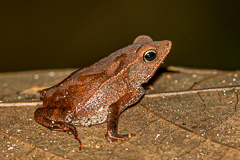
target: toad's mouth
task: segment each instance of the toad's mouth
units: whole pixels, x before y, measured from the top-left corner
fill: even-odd
[[[171,41],[167,41],[166,39],[166,44],[164,45],[165,47],[165,54],[164,52],[163,56],[157,64],[155,68],[156,69],[152,69],[154,70],[148,75],[153,75],[159,67],[162,63],[163,64],[165,59],[170,52],[172,44],[172,42]]]

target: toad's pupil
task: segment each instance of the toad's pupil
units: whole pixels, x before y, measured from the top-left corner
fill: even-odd
[[[144,60],[147,62],[149,62],[153,61],[156,57],[156,52],[154,51],[150,51],[146,52],[144,56]]]

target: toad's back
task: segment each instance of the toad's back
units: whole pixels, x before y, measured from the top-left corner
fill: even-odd
[[[126,59],[127,55],[122,53],[126,51],[123,49],[111,54],[106,60],[105,58],[98,62],[90,66],[74,72],[60,83],[50,88],[46,89],[41,92],[41,97],[43,100],[43,107],[56,107],[67,108],[73,112],[75,117],[75,123],[81,123],[81,125],[86,125],[95,124],[90,121],[85,120],[90,124],[85,124],[85,122],[77,122],[77,120],[83,120],[90,117],[90,119],[102,119],[101,122],[95,122],[97,123],[101,123],[105,120],[107,113],[107,109],[109,105],[117,101],[124,93],[127,89],[127,85],[123,77],[118,74],[125,68],[128,63]],[[98,116],[100,114],[101,118],[92,117],[93,115]],[[137,44],[136,47],[140,47]],[[135,47],[132,48],[135,49]]]
[[[46,106],[57,107],[71,107],[75,106],[79,103],[83,103],[93,95],[104,82],[108,79],[108,75],[103,72],[104,73],[101,73],[90,75],[81,76],[76,79],[71,76],[67,77],[68,80],[65,80],[58,84],[50,88],[46,89],[41,92],[41,97],[43,100],[45,108]]]
[[[44,103],[44,107],[48,106],[55,107],[71,107],[75,106],[80,103],[83,105],[86,101],[94,95],[99,89],[101,85],[109,79],[109,75],[105,72],[99,73],[80,76],[76,77],[77,72],[81,72],[81,70],[78,70],[72,74],[64,80],[58,84],[50,88],[46,89],[41,92],[41,99],[42,97]]]
[[[120,84],[125,82],[119,82],[119,79],[121,79],[121,76],[116,76],[129,65],[132,61],[136,59],[137,54],[128,54],[134,51],[142,45],[139,44],[133,44],[115,52],[96,63],[88,67],[78,70],[74,72],[61,82],[53,87],[43,90],[40,95],[43,102],[43,107],[51,106],[52,107],[76,107],[76,105],[81,106],[85,106],[88,101],[93,97],[98,95],[105,87],[115,85],[111,83],[121,83]],[[110,91],[109,87],[106,91]],[[116,90],[116,88],[113,89]]]

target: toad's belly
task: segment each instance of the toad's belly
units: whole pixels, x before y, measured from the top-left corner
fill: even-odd
[[[82,101],[77,102],[75,107],[75,111],[73,123],[77,125],[90,126],[88,125],[100,124],[106,121],[107,120],[108,110],[109,106],[110,106],[115,103],[121,98],[119,97],[124,98],[123,97],[127,91],[127,85],[123,79],[122,77],[116,77],[115,79],[111,79],[111,82],[110,80],[99,88],[91,97],[84,102],[84,100]],[[119,89],[119,86],[121,86],[121,89]]]
[[[103,123],[107,121],[107,114],[108,116],[107,106],[106,108],[104,107],[97,111],[92,112],[88,112],[90,113],[84,115],[78,114],[73,121],[73,124],[76,125],[89,126],[97,124],[99,124]]]

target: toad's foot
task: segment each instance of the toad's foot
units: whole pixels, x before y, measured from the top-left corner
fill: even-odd
[[[78,137],[78,134],[76,129],[74,125],[69,122],[64,122],[62,117],[67,117],[68,112],[69,111],[64,108],[50,107],[43,107],[37,109],[34,114],[34,119],[40,124],[52,130],[53,131],[58,131],[71,132],[79,142],[79,148],[81,151],[82,143],[81,145],[81,141]],[[56,119],[61,119],[58,121],[56,121]]]
[[[105,136],[108,141],[111,142],[126,141],[128,137],[129,140],[131,137],[135,137],[137,135],[135,134],[131,134],[133,133],[121,135],[122,134],[115,134],[117,135],[111,134],[111,133],[109,130],[108,132]]]
[[[53,128],[52,131],[65,131],[63,132],[67,131],[70,132],[74,135],[76,140],[78,140],[79,144],[79,150],[81,150],[82,144],[80,138],[79,139],[78,134],[76,128],[72,125],[70,124],[65,125],[67,126],[62,126],[58,128]]]

